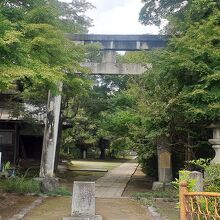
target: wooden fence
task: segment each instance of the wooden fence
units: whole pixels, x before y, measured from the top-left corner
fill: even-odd
[[[180,185],[179,193],[180,207],[180,219],[183,220],[220,220],[220,193],[206,192],[190,192],[188,191],[188,187],[186,182],[181,182]]]

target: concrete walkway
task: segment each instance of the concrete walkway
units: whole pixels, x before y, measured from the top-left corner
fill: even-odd
[[[132,175],[135,171],[139,163],[129,162],[128,163],[124,163],[118,167],[114,169],[109,172],[104,176],[100,178],[96,181],[96,197],[101,198],[117,198],[121,197],[126,186]]]

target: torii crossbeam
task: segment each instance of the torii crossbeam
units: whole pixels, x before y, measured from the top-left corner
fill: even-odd
[[[79,44],[88,44],[99,43],[103,52],[103,58],[101,63],[83,63],[82,65],[91,69],[91,74],[114,74],[121,75],[140,74],[144,73],[148,66],[144,66],[140,64],[136,64],[118,63],[116,61],[116,51],[138,51],[156,49],[165,47],[167,43],[167,37],[164,35],[108,35],[86,34],[67,34],[68,38],[73,41]]]

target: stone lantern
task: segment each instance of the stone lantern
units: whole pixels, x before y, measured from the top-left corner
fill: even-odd
[[[213,160],[212,161],[213,163],[218,164],[220,163],[220,122],[216,122],[218,123],[213,123],[209,126],[208,127],[208,128],[212,128],[213,130],[213,139],[209,139],[209,143],[211,143],[213,148],[215,151],[215,156]]]

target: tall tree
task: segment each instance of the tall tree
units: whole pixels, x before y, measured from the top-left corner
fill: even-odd
[[[0,58],[0,66],[2,74],[0,80],[1,86],[0,91],[14,87],[14,82],[19,80],[20,84],[20,90],[24,91],[29,88],[34,91],[35,86],[42,91],[50,89],[55,92],[57,82],[66,77],[65,73],[75,73],[78,67],[80,68],[79,62],[83,56],[81,50],[65,37],[65,32],[71,30],[77,32],[85,31],[90,24],[88,18],[84,16],[84,12],[93,6],[83,0],[74,1],[69,4],[56,1],[47,1],[43,0],[33,1],[32,0],[26,1],[21,0],[17,1],[1,1],[0,18],[1,31],[0,34],[0,49],[1,53]]]
[[[199,21],[206,18],[214,12],[215,10],[220,8],[220,2],[217,0],[160,0],[156,1],[152,0],[141,0],[144,4],[140,12],[139,20],[143,24],[150,24],[161,25],[164,19],[168,20],[170,25],[166,26],[168,33],[176,34],[180,32],[184,31],[189,27],[190,23]]]

